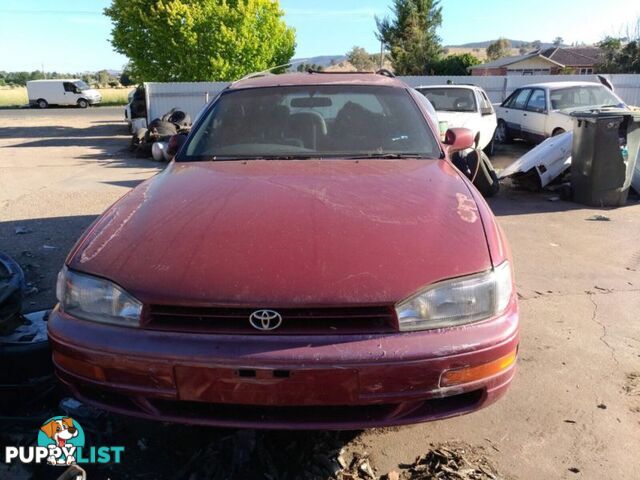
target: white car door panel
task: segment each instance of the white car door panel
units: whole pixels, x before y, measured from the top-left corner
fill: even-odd
[[[534,141],[539,141],[546,138],[545,128],[547,116],[547,103],[545,90],[538,88],[534,88],[529,98],[523,116],[522,129],[522,133]]]

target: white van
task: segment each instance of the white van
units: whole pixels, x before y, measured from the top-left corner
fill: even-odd
[[[77,79],[54,79],[52,80],[38,80],[28,81],[26,85],[28,94],[29,104],[41,108],[46,108],[50,105],[76,105],[81,108],[85,108],[90,105],[101,103],[102,98],[99,92],[95,89],[90,88],[84,81]]]

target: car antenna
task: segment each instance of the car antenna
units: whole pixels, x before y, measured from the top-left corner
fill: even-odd
[[[272,71],[280,68],[287,67],[306,62],[310,59],[306,58],[305,59],[301,59],[289,62],[284,64],[278,65],[262,71],[252,72],[231,83],[233,84],[240,81],[248,79],[261,77],[265,76],[270,75]]]

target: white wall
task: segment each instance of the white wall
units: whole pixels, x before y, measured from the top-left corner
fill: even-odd
[[[207,102],[215,98],[228,84],[227,82],[171,82],[167,83],[153,82],[148,82],[144,84],[145,90],[147,109],[147,120],[148,122],[163,115],[174,107],[184,111],[190,115],[193,121]]]
[[[148,111],[148,121],[161,116],[172,108],[177,107],[187,112],[194,119],[207,102],[212,100],[229,84],[225,82],[169,83],[145,82]],[[491,101],[495,103],[500,102],[518,87],[531,83],[575,81],[591,81],[599,84],[598,78],[594,75],[555,75],[515,76],[408,76],[399,78],[411,86],[447,84],[448,79],[456,84],[471,84],[480,86],[486,91]],[[610,80],[616,92],[627,104],[640,106],[640,74],[613,74],[604,76]]]
[[[472,84],[482,87],[487,93],[491,101],[495,103],[502,101],[517,88],[527,84],[549,82],[589,81],[596,83],[600,83],[596,75],[510,75],[506,76],[452,76],[400,77],[411,86],[446,84],[447,79],[459,84]],[[640,74],[608,74],[602,75],[611,82],[616,93],[629,105],[640,106]]]

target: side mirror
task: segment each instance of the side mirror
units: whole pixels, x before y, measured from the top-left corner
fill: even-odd
[[[485,107],[480,110],[482,116],[490,115],[494,113],[493,109],[490,107]]]
[[[184,134],[177,134],[170,137],[166,150],[167,154],[167,161],[173,160],[188,137]]]
[[[473,136],[473,132],[469,129],[465,128],[452,128],[447,130],[445,137],[444,144],[448,152],[452,153],[474,147],[475,140]]]

